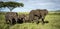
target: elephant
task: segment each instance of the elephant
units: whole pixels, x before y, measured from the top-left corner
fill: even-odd
[[[21,15],[19,15],[19,19],[18,22],[21,23],[21,22],[24,23],[29,22],[29,15],[23,14]]]
[[[30,15],[26,15],[25,19],[25,23],[28,22],[26,23],[30,23],[29,16]]]
[[[25,22],[25,16],[27,15],[24,14],[22,14],[18,16],[18,23],[22,23]]]
[[[7,12],[5,15],[5,17],[6,23],[13,24],[17,23],[18,15],[16,12]]]
[[[46,9],[37,9],[35,10],[31,10],[29,14],[29,20],[32,22],[36,22],[36,24],[40,24],[39,23],[40,18],[44,24],[44,21],[45,17],[48,13],[48,10]]]

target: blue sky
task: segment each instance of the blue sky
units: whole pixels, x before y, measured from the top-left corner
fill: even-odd
[[[19,7],[14,9],[13,12],[30,12],[31,10],[38,9],[46,9],[50,11],[59,10],[60,10],[60,0],[0,0],[1,1],[13,1],[21,3],[25,4],[24,5],[24,7]],[[2,10],[6,11],[10,11],[9,10],[8,8],[6,8]]]

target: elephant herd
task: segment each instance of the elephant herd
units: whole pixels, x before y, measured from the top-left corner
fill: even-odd
[[[42,23],[45,23],[44,18],[45,20],[45,17],[48,13],[47,9],[38,9],[34,10],[31,10],[29,14],[30,15],[21,14],[23,15],[18,15],[18,13],[14,12],[7,12],[5,15],[6,20],[5,18],[6,22],[6,23],[13,24],[19,23],[23,23],[30,22],[28,23],[32,22],[32,23],[36,22],[36,24],[39,24],[40,21],[38,20],[42,20]]]

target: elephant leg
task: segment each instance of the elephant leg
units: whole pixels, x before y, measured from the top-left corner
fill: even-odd
[[[40,22],[38,20],[36,24],[39,24]]]
[[[10,23],[12,26],[12,19],[10,19]]]
[[[25,23],[26,22],[24,18],[23,19],[22,21]]]
[[[7,25],[9,20],[7,19],[6,19],[6,20]]]
[[[31,18],[29,20],[32,24],[33,18],[29,17]]]
[[[16,23],[15,21],[16,24],[18,20],[16,17],[15,19]]]
[[[29,17],[30,22],[33,22],[34,16],[33,14],[30,14]]]
[[[45,17],[43,15],[42,17],[42,21],[43,25],[45,22],[44,21]]]
[[[32,20],[32,23],[36,22],[34,21],[36,20]]]
[[[44,24],[44,19],[42,17],[42,21]]]
[[[39,24],[39,20],[36,20],[36,24]]]
[[[39,24],[39,20],[33,20],[33,23],[36,22],[36,24]]]
[[[39,19],[37,18],[40,18],[36,16],[35,19],[36,24],[39,24]]]

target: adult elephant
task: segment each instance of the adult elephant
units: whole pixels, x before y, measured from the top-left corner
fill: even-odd
[[[7,12],[5,15],[5,19],[7,24],[8,23],[12,24],[17,23],[18,15],[16,12]]]
[[[39,22],[39,19],[42,19],[43,24],[44,22],[45,17],[48,13],[47,9],[35,9],[37,10],[32,10],[29,14],[29,20],[33,22],[35,21],[38,25]]]

